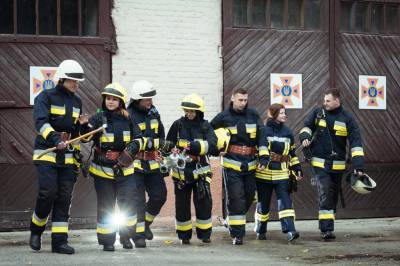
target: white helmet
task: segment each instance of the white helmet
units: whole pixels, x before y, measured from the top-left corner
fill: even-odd
[[[140,80],[135,82],[132,86],[132,88],[129,92],[129,95],[131,99],[136,100],[145,99],[149,99],[153,98],[156,94],[156,90],[153,85],[149,82],[145,80]]]
[[[358,193],[363,194],[367,194],[374,190],[376,190],[375,189],[377,185],[375,181],[366,174],[365,173],[361,175],[355,174],[353,173],[350,179],[350,181],[352,189]]]
[[[77,61],[73,60],[65,60],[61,62],[61,63],[58,67],[56,75],[56,80],[61,79],[67,79],[79,81],[83,81],[84,79],[84,72],[82,67]]]

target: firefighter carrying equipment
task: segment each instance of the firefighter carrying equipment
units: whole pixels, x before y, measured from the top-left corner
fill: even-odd
[[[127,93],[126,89],[119,83],[116,82],[114,83],[109,84],[102,89],[101,94],[103,96],[108,95],[116,97],[120,99],[124,104],[125,107],[127,104],[127,96],[126,98]]]
[[[79,81],[84,81],[84,72],[82,67],[77,61],[73,60],[65,60],[61,62],[61,63],[58,67],[55,77],[56,80],[63,79],[67,79]]]
[[[196,110],[204,113],[205,112],[205,108],[203,99],[197,94],[189,94],[182,99],[181,104],[181,108],[184,110]]]
[[[360,194],[368,194],[376,189],[377,184],[376,183],[373,179],[366,174],[364,173],[361,174],[352,172],[354,173],[350,173],[348,179],[353,190]]]
[[[135,82],[132,86],[132,90],[129,93],[130,97],[132,100],[151,99],[156,95],[156,90],[153,85],[153,84],[145,80],[140,80]]]

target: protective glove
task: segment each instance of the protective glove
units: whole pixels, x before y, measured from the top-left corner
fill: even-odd
[[[121,167],[119,168],[126,167],[127,167],[133,164],[134,160],[134,157],[131,156],[130,152],[129,152],[126,150],[124,150],[118,158],[117,163],[114,167],[114,168]]]

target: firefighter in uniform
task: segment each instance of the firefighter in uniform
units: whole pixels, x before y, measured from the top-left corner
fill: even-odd
[[[186,164],[184,169],[172,168],[172,176],[174,181],[176,217],[176,231],[182,244],[190,244],[190,240],[192,236],[191,205],[192,192],[196,215],[196,229],[197,237],[205,243],[211,243],[210,237],[212,230],[212,222],[211,218],[212,204],[212,200],[210,186],[212,174],[207,155],[218,155],[217,144],[217,138],[212,128],[206,119],[204,121],[204,102],[200,96],[196,94],[191,94],[184,97],[181,103],[181,107],[184,111],[185,115],[173,123],[167,135],[167,140],[173,142],[180,151],[187,156]]]
[[[319,198],[319,228],[321,232],[321,236],[323,240],[335,239],[334,230],[334,222],[339,193],[341,188],[341,182],[342,176],[346,168],[346,151],[347,141],[349,141],[353,166],[357,174],[362,175],[364,166],[364,154],[361,137],[360,130],[354,118],[341,106],[340,91],[334,87],[326,91],[324,95],[324,102],[323,107],[317,108],[311,112],[304,124],[304,128],[301,129],[299,137],[304,147],[309,147],[311,155],[311,163],[318,190]]]
[[[284,124],[286,120],[286,111],[284,106],[276,103],[271,105],[268,110],[268,119],[265,126],[261,131],[259,142],[259,167],[256,172],[256,181],[258,201],[255,216],[255,230],[257,234],[257,239],[266,241],[267,223],[269,219],[269,213],[272,194],[275,191],[278,203],[279,218],[281,222],[282,232],[287,234],[288,241],[291,241],[299,237],[299,233],[295,229],[294,223],[295,213],[290,196],[289,172],[292,171],[298,179],[302,179],[302,173],[300,164],[295,152],[295,145],[292,131]]]
[[[66,145],[64,141],[79,136],[79,122],[82,106],[81,100],[75,93],[79,87],[79,82],[84,80],[84,73],[80,64],[73,60],[65,60],[59,66],[57,71],[58,83],[55,88],[43,91],[35,98],[34,109],[34,116],[35,126],[38,133],[35,139],[33,159],[38,175],[39,190],[35,208],[30,225],[31,233],[29,244],[33,250],[41,250],[41,236],[45,228],[50,213],[52,210],[52,252],[64,254],[74,254],[74,249],[67,244],[69,212],[73,190],[77,177],[77,171],[79,167],[79,145]],[[57,146],[56,150],[39,157],[45,149]]]
[[[133,237],[137,218],[134,202],[134,198],[136,193],[136,187],[133,164],[119,165],[120,158],[124,156],[131,156],[124,151],[129,144],[133,154],[143,147],[143,140],[139,129],[125,108],[126,104],[126,90],[118,83],[113,83],[108,85],[101,91],[102,99],[102,109],[91,117],[88,122],[87,126],[82,133],[104,126],[106,131],[97,133],[84,141],[92,140],[94,143],[94,157],[89,169],[89,173],[94,179],[94,183],[97,196],[97,233],[98,243],[103,246],[103,251],[115,251],[114,245],[116,238],[116,232],[119,227],[120,242],[125,249],[132,249],[133,246],[129,239]],[[116,200],[118,203],[118,212],[115,211]],[[122,219],[121,221],[115,221],[114,217]]]
[[[255,183],[255,171],[257,166],[256,147],[258,143],[259,131],[263,125],[261,120],[256,111],[247,107],[248,94],[246,89],[238,88],[233,93],[229,109],[225,110],[217,115],[211,122],[211,126],[215,129],[226,128],[230,131],[231,137],[227,152],[223,158],[223,180],[225,184],[227,197],[227,222],[234,245],[242,245],[245,234],[246,214],[254,199],[256,186]]]
[[[156,108],[153,104],[153,98],[156,94],[156,90],[150,82],[144,80],[140,80],[133,83],[131,94],[131,101],[128,107],[129,113],[133,116],[145,139],[145,148],[136,155],[134,163],[138,193],[136,201],[137,205],[138,222],[136,229],[136,235],[134,239],[136,247],[146,247],[146,240],[153,240],[153,235],[150,226],[154,219],[159,213],[166,200],[167,194],[166,184],[164,180],[164,174],[161,173],[159,164],[157,160],[159,147],[164,145],[165,134],[164,127],[161,121],[160,116]],[[146,203],[146,191],[148,195],[148,200]]]

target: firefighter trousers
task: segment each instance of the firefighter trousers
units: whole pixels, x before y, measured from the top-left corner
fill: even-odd
[[[182,187],[175,182],[175,201],[176,215],[175,213],[176,221],[176,230],[179,239],[191,239],[192,235],[191,206],[192,191],[193,193],[193,201],[195,209],[196,219],[196,231],[198,239],[210,239],[212,231],[212,222],[211,218],[212,204],[212,200],[211,195],[200,196],[198,189],[198,183],[194,182],[183,185]],[[203,185],[208,186],[208,190],[210,191],[210,184],[206,181]]]
[[[138,217],[136,230],[136,234],[135,238],[145,238],[145,226],[149,226],[153,222],[154,218],[158,215],[163,205],[165,204],[167,196],[167,190],[166,185],[163,174],[158,171],[151,173],[145,173],[135,172],[134,174],[138,193],[136,197],[135,201],[137,205],[137,213]],[[148,199],[146,203],[146,193],[147,191]]]
[[[33,214],[30,226],[31,232],[34,234],[41,235],[45,229],[48,217],[52,210],[52,246],[56,247],[67,243],[68,235],[68,227],[69,213],[74,185],[77,179],[77,175],[74,168],[70,167],[59,167],[51,165],[35,165],[38,173],[38,197],[37,197],[35,210]]]
[[[227,168],[223,168],[223,174],[224,182],[226,182],[226,190],[225,190],[227,202],[227,221],[231,237],[234,238],[241,238],[245,236],[246,214],[251,205],[254,201],[256,187],[255,182],[255,171],[247,172],[240,172]]]
[[[99,177],[94,177],[94,182],[97,198],[97,231],[98,243],[101,245],[111,245],[115,243],[116,233],[119,230],[120,237],[131,238],[134,234],[136,223],[137,222],[136,209],[134,202],[134,198],[136,193],[136,183],[133,175],[129,175],[125,176],[118,176],[114,179],[110,179]],[[119,214],[121,215],[116,215],[115,209],[116,202],[118,204]]]
[[[281,181],[274,182],[256,181],[257,191],[257,195],[258,201],[255,216],[255,229],[256,233],[261,234],[265,234],[267,231],[267,223],[269,219],[270,215],[270,207],[272,195],[275,190],[278,206],[278,213],[281,224],[282,233],[286,233],[291,231],[295,231],[294,220],[295,215],[291,198],[289,192],[288,193],[289,185],[288,180],[279,180]]]
[[[339,194],[341,187],[342,173],[334,173],[328,172],[322,168],[318,168],[314,167],[316,182],[317,180],[317,187],[319,199],[319,229],[323,232],[330,231],[334,231],[334,223],[336,211],[336,207],[339,199]]]

